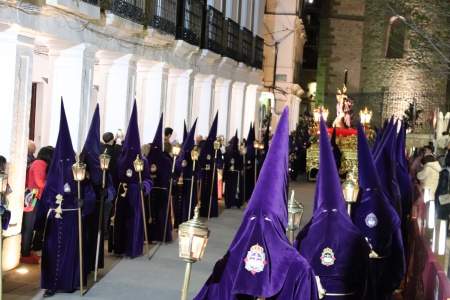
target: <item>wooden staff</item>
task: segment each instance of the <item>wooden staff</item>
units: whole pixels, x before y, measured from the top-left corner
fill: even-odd
[[[138,157],[140,156],[138,154],[137,157],[133,164],[134,164],[135,170],[138,172],[139,176],[139,187],[141,199],[142,211],[143,220],[144,232],[146,244],[147,255],[150,260],[149,251],[149,242],[147,232],[147,221],[145,212],[144,197],[142,189],[140,188],[142,184],[142,178],[141,173],[143,169],[144,164],[142,160]]]
[[[214,189],[214,185],[216,169],[216,165],[217,153],[220,146],[220,142],[216,141],[215,140],[214,145],[215,153],[213,167],[212,179],[211,188],[209,205],[208,216],[208,220],[210,219],[210,215],[212,202],[212,198]]]

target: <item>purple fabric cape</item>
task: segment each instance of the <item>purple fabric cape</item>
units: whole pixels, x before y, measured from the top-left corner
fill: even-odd
[[[169,154],[164,152],[163,139],[163,114],[161,114],[160,120],[147,158],[150,169],[150,175],[153,181],[153,186],[148,196],[148,200],[145,204],[146,208],[146,215],[152,220],[148,227],[149,240],[158,241],[163,241],[168,201],[168,196],[170,184],[172,167],[172,160]],[[169,242],[172,241],[172,231],[171,212],[169,211],[165,241]]]
[[[371,259],[371,265],[374,289],[378,299],[389,299],[405,273],[405,260],[400,226],[401,222],[399,217],[396,212],[383,195],[381,186],[367,139],[359,121],[358,124],[358,181],[362,193],[360,202],[355,205],[352,212],[352,219],[354,223],[360,230],[366,238],[374,251],[379,257]]]
[[[144,233],[141,196],[139,185],[140,182],[139,173],[135,171],[133,163],[138,156],[144,163],[144,168],[141,174],[142,182],[145,188],[143,192],[144,196],[148,194],[153,186],[153,182],[150,177],[148,163],[147,159],[141,156],[141,150],[138,125],[137,106],[135,100],[125,140],[122,146],[122,153],[117,160],[118,177],[120,181],[120,184],[115,203],[113,232],[109,235],[112,240],[112,244],[109,251],[118,254],[124,254],[130,257],[135,257],[142,254],[144,238]]]
[[[79,265],[78,220],[78,207],[76,199],[78,195],[78,184],[73,177],[72,166],[76,161],[62,99],[61,100],[60,128],[51,165],[35,219],[34,228],[38,231],[45,231],[42,253],[41,266],[41,288],[68,291],[76,289],[80,286]],[[92,212],[96,197],[91,185],[85,179],[80,185],[81,197],[84,201],[82,213],[84,224],[84,217]],[[61,195],[63,199],[61,203],[61,218],[56,218],[55,209],[59,206],[56,202],[56,195]],[[88,270],[84,267],[83,283],[85,286]]]
[[[218,120],[218,112],[216,115],[211,126],[208,136],[200,150],[199,163],[202,169],[201,194],[201,199],[200,216],[205,217],[214,217],[218,217],[218,204],[217,181],[217,169],[222,169],[223,165],[222,154],[219,148],[216,153],[214,147],[214,142],[216,141]],[[211,211],[209,211],[210,201],[211,203]],[[214,184],[212,181],[214,176]],[[215,163],[215,169],[213,168]]]
[[[369,265],[369,259],[370,247],[358,228],[354,226],[347,212],[339,178],[325,124],[321,117],[320,126],[320,137],[319,141],[320,151],[320,165],[316,187],[313,216],[309,223],[299,232],[294,245],[304,257],[308,260],[316,275],[320,277],[323,288],[329,293],[343,294],[350,293],[355,293],[344,297],[325,296],[325,299],[368,299],[371,292],[368,288],[372,286]]]
[[[213,273],[195,299],[250,299],[254,296],[262,297],[268,299],[318,299],[314,273],[305,260],[290,244],[285,234],[287,223],[288,166],[288,156],[289,150],[288,139],[289,135],[288,122],[288,108],[285,108],[278,125],[266,161],[256,185],[254,192],[244,214],[242,223],[235,236],[226,255],[216,263]]]

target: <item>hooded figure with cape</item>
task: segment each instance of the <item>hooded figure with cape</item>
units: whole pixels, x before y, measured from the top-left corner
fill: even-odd
[[[243,204],[243,179],[241,174],[243,167],[243,163],[239,148],[239,140],[236,132],[235,136],[231,139],[231,151],[225,154],[224,165],[223,178],[225,182],[225,204],[227,208],[231,208],[233,206],[237,206],[239,209]]]
[[[172,163],[170,156],[164,153],[163,144],[163,115],[161,115],[160,121],[157,129],[147,158],[150,168],[150,174],[154,184],[146,202],[146,215],[152,220],[148,227],[149,241],[161,241],[172,242],[172,229],[171,214],[169,209],[169,215],[167,219],[166,230],[165,227],[168,200],[168,196],[171,177]],[[166,236],[164,240],[164,232],[166,232]]]
[[[223,300],[264,298],[268,300],[277,299],[283,300],[296,299],[318,299],[318,294],[314,272],[303,257],[291,246],[286,235],[286,228],[288,221],[288,214],[287,209],[289,172],[288,167],[289,143],[288,109],[286,106],[277,126],[268,155],[248,205],[244,213],[242,223],[225,256],[217,262],[211,275],[199,293],[194,300]]]
[[[404,277],[406,271],[405,266],[405,258],[403,252],[403,246],[399,216],[384,196],[368,141],[360,122],[358,120],[358,182],[361,189],[361,199],[354,207],[352,211],[352,219],[354,224],[366,238],[374,251],[371,255],[371,266],[375,295],[375,299],[382,300],[390,300],[392,297],[392,292],[398,287],[400,282]]]
[[[52,297],[57,291],[72,292],[80,287],[79,240],[78,208],[82,206],[82,223],[80,227],[84,228],[84,217],[92,213],[96,200],[96,196],[93,189],[88,180],[81,181],[80,188],[81,201],[78,197],[78,183],[74,179],[72,167],[76,162],[68,125],[63,103],[61,98],[60,125],[59,132],[51,165],[35,219],[34,230],[44,232],[44,238],[41,263],[41,288],[46,289],[43,297]],[[86,281],[88,269],[83,266],[83,286],[86,286]]]
[[[310,264],[316,275],[320,277],[321,284],[326,291],[323,299],[348,300],[363,300],[371,299],[372,292],[371,287],[372,283],[370,274],[369,257],[371,250],[369,245],[357,227],[353,225],[347,211],[339,177],[327,132],[324,120],[321,117],[319,144],[320,154],[319,161],[320,165],[316,187],[313,212],[313,216],[309,223],[299,232],[294,245]]]
[[[200,150],[199,159],[199,163],[202,169],[201,196],[200,217],[218,217],[218,195],[217,186],[218,188],[217,180],[218,178],[217,173],[217,169],[222,169],[223,167],[222,153],[220,149],[214,150],[214,142],[216,141],[217,131],[218,114],[217,112],[213,122],[208,136]],[[211,202],[211,208],[209,207]]]
[[[193,170],[194,166],[194,162],[192,159],[191,154],[194,147],[194,137],[197,121],[196,119],[183,144],[180,156],[176,160],[176,171],[177,175],[182,174],[183,182],[181,189],[181,198],[179,210],[181,219],[176,223],[180,224],[185,222],[194,216],[194,208],[196,207],[198,198],[197,195],[197,183],[201,178],[201,168],[199,163],[195,161],[195,170]],[[189,214],[189,208],[191,209]]]
[[[87,254],[85,258],[88,269],[87,271],[91,271],[95,270],[96,251],[99,226],[98,227],[101,206],[99,201],[104,201],[103,205],[107,202],[111,202],[115,197],[115,191],[112,179],[110,174],[105,171],[105,188],[102,187],[103,181],[103,172],[100,165],[100,121],[99,106],[97,104],[83,149],[80,155],[80,160],[86,164],[86,170],[87,178],[90,182],[94,190],[96,197],[94,212],[85,217],[86,225],[85,231],[86,239],[86,244],[85,248]],[[99,246],[99,255],[98,268],[104,268],[104,231],[102,225]],[[102,211],[102,218],[105,212]]]
[[[125,139],[122,146],[122,153],[117,162],[117,171],[120,182],[114,206],[109,237],[109,252],[116,254],[124,254],[129,257],[133,258],[139,256],[143,253],[144,237],[144,226],[141,197],[141,190],[145,197],[150,191],[153,185],[149,172],[149,168],[147,159],[142,157],[138,125],[137,107],[135,100]],[[140,182],[140,177],[138,172],[136,172],[133,164],[137,157],[143,160],[144,166],[141,176],[142,180],[142,185]],[[145,225],[148,221],[148,216],[146,216]]]
[[[248,201],[252,194],[254,188],[255,182],[255,149],[253,144],[255,140],[255,131],[252,123],[247,136],[247,140],[245,142],[245,146],[247,150],[245,156],[245,196],[244,201]]]

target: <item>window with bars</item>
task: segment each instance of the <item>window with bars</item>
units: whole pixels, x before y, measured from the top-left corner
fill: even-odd
[[[202,15],[203,11],[202,6],[203,5],[201,0],[185,0],[184,2],[182,23],[178,29],[177,38],[181,39],[193,45],[200,45],[200,40],[202,20]]]
[[[239,35],[239,31],[240,29],[238,24],[229,18],[227,21],[228,22],[227,33],[226,52],[226,56],[227,56],[233,59],[238,60],[239,53],[238,52]]]
[[[206,31],[205,39],[203,42],[203,48],[211,50],[219,54],[222,54],[222,47],[221,42],[222,44],[223,28],[223,18],[222,13],[211,6],[208,6],[206,13],[206,27],[205,25]]]
[[[147,0],[150,9],[149,14],[149,25],[154,28],[168,34],[175,35],[177,2],[176,0]]]
[[[264,43],[264,39],[258,36],[255,36],[255,51],[253,65],[255,68],[262,69],[263,63],[263,57]]]
[[[143,24],[144,20],[144,16],[143,9],[145,5],[143,0],[114,0],[112,4],[112,10],[113,14],[128,20],[135,22],[139,24]]]
[[[241,49],[241,61],[246,64],[249,65],[251,64],[252,56],[252,48],[253,38],[252,33],[249,29],[243,28],[242,40]]]

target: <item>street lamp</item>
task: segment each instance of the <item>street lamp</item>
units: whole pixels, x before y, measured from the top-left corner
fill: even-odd
[[[210,231],[198,218],[199,216],[199,207],[197,204],[195,210],[193,219],[179,225],[179,257],[183,258],[187,263],[184,280],[181,300],[186,300],[188,291],[192,263],[194,263],[202,258],[204,251],[206,247]]]
[[[76,163],[72,166],[73,176],[75,181],[77,181],[78,187],[78,228],[79,250],[79,266],[80,288],[80,296],[83,297],[83,250],[82,252],[83,247],[82,242],[82,219],[81,208],[82,204],[81,195],[81,181],[83,181],[85,177],[86,168],[86,164],[79,161],[78,157]]]
[[[0,202],[4,197],[6,203],[6,197],[8,186],[8,174],[3,171],[0,171]],[[3,256],[2,249],[3,248],[2,241],[2,237],[3,231],[1,224],[2,225],[0,222],[0,294],[1,296],[3,292],[2,283],[3,279],[2,278],[2,271],[1,267],[2,265],[2,254]],[[6,208],[3,207],[2,203],[0,203],[1,207],[0,221],[2,221],[3,216],[6,212]]]
[[[169,213],[171,205],[171,198],[173,182],[173,180],[171,177],[170,181],[168,197],[167,204],[166,217],[164,231],[163,240],[163,244],[165,244],[166,238],[167,229],[169,220]],[[171,173],[173,178],[173,176],[175,168],[176,158],[180,155],[181,151],[181,147],[180,144],[176,143],[172,148],[172,152],[173,160],[172,169]]]
[[[194,184],[195,170],[195,166],[196,162],[198,159],[199,153],[197,149],[197,147],[195,147],[191,152],[191,158],[193,162],[193,167],[191,179],[191,187],[190,192],[189,207],[188,216],[188,220],[190,219],[191,213],[192,197]]]
[[[344,181],[342,185],[342,189],[345,201],[347,204],[347,208],[349,216],[351,215],[351,205],[357,201],[357,197],[359,192],[359,187],[357,183],[356,182],[355,183],[353,171],[354,173],[354,167],[353,169],[347,176],[346,181]]]
[[[135,171],[139,174],[139,186],[141,198],[142,213],[143,219],[144,232],[145,236],[146,245],[147,255],[149,255],[149,243],[147,231],[147,221],[145,212],[144,199],[143,190],[141,189],[142,181],[142,177],[141,173],[144,169],[144,162],[141,158],[140,160],[139,153],[133,163]]]
[[[94,277],[94,281],[97,281],[98,265],[100,247],[101,239],[101,234],[103,230],[104,198],[105,196],[102,191],[100,201],[99,217],[98,230],[96,250],[95,266]],[[107,172],[109,165],[109,164],[111,157],[108,153],[107,155],[107,149],[105,149],[104,153],[100,154],[99,157],[100,163],[100,167],[103,172],[102,183],[102,189],[105,189],[106,170]]]
[[[294,197],[295,192],[292,189],[290,200],[289,198],[288,205],[288,222],[289,240],[292,245],[294,241],[294,231],[298,229],[300,225],[304,209],[303,210],[303,205],[297,201]]]

